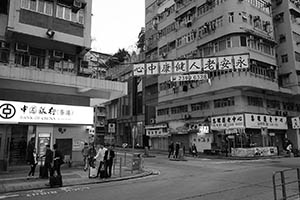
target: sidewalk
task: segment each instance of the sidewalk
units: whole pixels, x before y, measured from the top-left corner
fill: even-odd
[[[120,171],[120,165],[118,159],[112,173],[112,177],[107,179],[93,178],[88,178],[88,170],[86,171],[83,170],[83,166],[75,166],[70,168],[64,164],[61,169],[63,180],[63,187],[68,186],[83,185],[101,183],[126,180],[131,179],[152,175],[154,173],[148,169],[137,170],[131,171],[131,155],[126,162],[127,162],[126,166],[121,166],[121,174]],[[13,168],[8,172],[0,172],[0,193],[14,192],[30,190],[51,188],[45,184],[49,183],[49,179],[42,179],[38,178],[39,172],[39,165],[36,169],[36,174],[34,178],[27,180],[27,174],[29,170],[29,166],[21,166]]]

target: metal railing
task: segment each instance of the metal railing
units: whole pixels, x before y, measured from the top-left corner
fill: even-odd
[[[300,199],[300,169],[298,168],[291,168],[293,169],[288,169],[274,172],[273,175],[273,184],[274,196],[274,200],[283,200],[294,199],[292,200]]]

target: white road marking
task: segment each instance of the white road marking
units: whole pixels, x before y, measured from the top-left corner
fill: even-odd
[[[15,195],[8,195],[0,196],[0,199],[4,199],[9,198],[16,197],[20,196],[17,194]]]

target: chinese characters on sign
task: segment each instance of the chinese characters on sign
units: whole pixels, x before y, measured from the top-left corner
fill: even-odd
[[[184,60],[164,61],[149,63],[144,64],[144,63],[133,64],[133,76],[153,75],[162,74],[180,73],[201,72],[209,72],[218,70],[222,71],[227,70],[239,69],[238,70],[249,68],[249,54],[240,54],[242,55],[226,56],[204,58]]]
[[[63,124],[93,124],[93,116],[94,116],[92,107],[76,106],[62,105],[52,104],[30,103],[26,102],[4,101],[0,101],[0,123],[40,123]]]
[[[295,129],[300,129],[300,118],[298,117],[293,117],[292,119],[291,117],[292,123],[292,128]]]
[[[238,115],[234,115],[222,116],[212,117],[211,128],[213,130],[223,130],[237,128],[244,128],[244,118],[243,114],[236,114]]]
[[[263,128],[274,129],[278,129],[287,130],[287,119],[286,117],[278,116],[263,115],[257,114],[245,114],[246,124],[246,128]]]

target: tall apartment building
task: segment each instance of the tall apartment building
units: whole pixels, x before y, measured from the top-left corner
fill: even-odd
[[[247,55],[249,66],[245,69],[212,70],[203,72],[209,76],[208,81],[188,81],[174,82],[170,81],[170,75],[159,75],[157,80],[158,94],[158,103],[156,107],[156,127],[152,126],[145,132],[150,138],[153,148],[160,149],[167,149],[169,141],[182,142],[186,149],[195,143],[199,151],[228,149],[240,147],[244,148],[273,146],[282,151],[287,140],[291,141],[295,147],[299,148],[300,143],[299,130],[291,128],[291,117],[299,116],[300,112],[299,77],[299,37],[300,31],[298,23],[300,11],[298,1],[268,0],[146,0],[146,61],[151,62],[182,60],[199,59],[204,65],[204,58],[217,58],[220,66],[220,59],[227,56],[231,59],[238,55]],[[273,148],[270,153],[275,153]]]
[[[75,161],[82,161],[81,151],[84,142],[88,141],[89,133],[87,125],[94,125],[94,113],[90,103],[91,98],[112,99],[127,94],[127,85],[123,83],[101,80],[84,75],[81,64],[84,56],[90,49],[91,43],[91,20],[92,0],[0,0],[0,117],[0,170],[7,170],[11,166],[25,163],[26,147],[31,138],[35,141],[35,146],[40,155],[45,153],[45,145],[57,143],[63,154]]]

